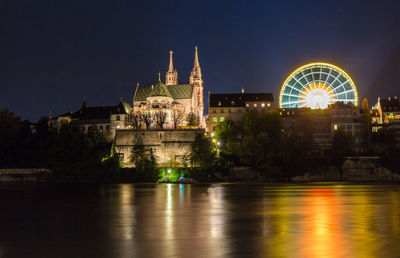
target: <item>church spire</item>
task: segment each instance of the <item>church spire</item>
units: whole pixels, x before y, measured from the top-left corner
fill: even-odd
[[[190,75],[189,82],[191,84],[196,84],[194,83],[200,84],[203,82],[202,79],[201,68],[199,63],[198,52],[198,48],[199,47],[195,46],[194,67],[193,65],[193,67]]]
[[[178,76],[177,71],[173,66],[173,52],[172,50],[168,53],[170,54],[169,59],[169,68],[167,72],[166,73],[166,80],[165,85],[177,85],[178,83]]]
[[[169,68],[168,72],[173,72],[173,53],[172,49],[169,53],[170,55],[169,64]]]
[[[195,46],[195,51],[194,64],[194,68],[200,68],[200,66],[198,56],[198,48],[199,47]]]

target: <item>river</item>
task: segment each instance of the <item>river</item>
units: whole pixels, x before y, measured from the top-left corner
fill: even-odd
[[[36,184],[0,184],[0,257],[190,257],[400,257],[400,185],[357,185],[328,183],[322,184],[286,185],[242,184],[230,184],[182,185],[176,184],[69,185]]]

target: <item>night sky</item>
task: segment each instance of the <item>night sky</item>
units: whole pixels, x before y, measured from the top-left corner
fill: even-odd
[[[50,111],[55,115],[79,108],[85,95],[89,105],[110,105],[117,104],[121,96],[131,104],[136,82],[147,84],[156,82],[158,70],[164,75],[168,65],[169,50],[174,50],[174,61],[180,83],[187,83],[193,63],[194,46],[198,44],[200,64],[202,68],[205,92],[239,92],[242,87],[248,92],[273,92],[276,101],[280,87],[286,77],[298,66],[311,61],[328,61],[345,69],[356,83],[360,97],[368,97],[370,105],[376,103],[377,97],[400,95],[400,1],[351,1],[347,0],[325,1],[216,1],[107,1],[1,0],[0,8],[0,108],[8,108],[23,118],[35,121]]]

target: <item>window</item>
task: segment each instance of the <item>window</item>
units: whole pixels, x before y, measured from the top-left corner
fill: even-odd
[[[234,104],[235,106],[235,101],[233,99],[231,102],[232,107]]]
[[[264,107],[265,107],[265,103],[262,103],[261,106]]]
[[[218,122],[218,121],[217,117],[213,117],[212,120],[212,122],[216,122],[214,123]]]
[[[218,106],[221,106],[221,101],[219,101],[218,104]]]
[[[335,129],[333,130],[338,130],[338,125],[336,124],[334,124],[333,128]]]
[[[225,120],[225,118],[224,117],[220,117],[220,122],[224,122]]]
[[[267,103],[267,107],[270,107],[272,105],[269,103]]]
[[[254,107],[257,107],[257,103],[256,104],[255,102]]]
[[[116,117],[116,121],[120,121],[120,116],[118,114]]]
[[[121,127],[119,122],[116,123],[116,128],[119,129]]]
[[[249,107],[249,105],[250,104],[246,103],[246,107]]]

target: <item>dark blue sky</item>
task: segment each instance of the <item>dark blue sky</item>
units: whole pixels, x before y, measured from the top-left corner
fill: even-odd
[[[400,1],[320,1],[150,1],[41,1],[2,0],[0,6],[0,108],[8,108],[24,118],[34,121],[51,110],[56,115],[80,107],[83,97],[87,97],[89,105],[105,105],[116,104],[121,96],[131,103],[136,82],[151,83],[155,81],[159,70],[164,74],[168,66],[168,53],[171,48],[175,53],[174,62],[179,74],[179,82],[186,83],[193,63],[194,46],[199,45],[199,56],[205,84],[205,92],[238,92],[242,86],[249,92],[272,92],[277,100],[279,88],[287,75],[298,66],[311,61],[329,61],[345,69],[357,84],[360,97],[367,96],[374,105],[377,97],[400,94]]]

